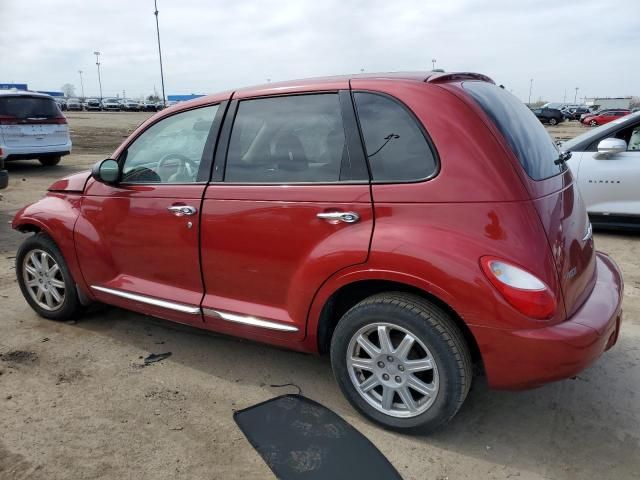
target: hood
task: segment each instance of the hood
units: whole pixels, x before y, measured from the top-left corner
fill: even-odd
[[[58,192],[83,192],[86,183],[91,174],[91,171],[84,171],[63,178],[56,181],[49,186],[48,190]]]

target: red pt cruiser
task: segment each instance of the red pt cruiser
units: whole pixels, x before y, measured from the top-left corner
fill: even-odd
[[[575,375],[615,344],[620,326],[623,283],[619,269],[609,256],[595,251],[589,219],[565,158],[527,106],[482,75],[467,73],[398,73],[303,80],[221,93],[174,106],[151,117],[92,172],[80,173],[55,182],[44,198],[18,212],[12,227],[33,234],[19,247],[16,272],[25,299],[39,315],[52,319],[68,319],[94,300],[203,328],[308,352],[329,353],[338,384],[356,409],[384,426],[403,431],[430,431],[455,416],[471,386],[473,363],[482,364],[491,388],[503,389],[528,388]]]

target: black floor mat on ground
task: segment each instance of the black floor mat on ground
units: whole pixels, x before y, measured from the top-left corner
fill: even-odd
[[[397,471],[373,444],[358,431],[329,409],[301,395],[291,394],[277,397],[235,413],[234,418],[237,424],[277,477],[284,480],[337,480],[346,479],[389,480],[402,479]]]

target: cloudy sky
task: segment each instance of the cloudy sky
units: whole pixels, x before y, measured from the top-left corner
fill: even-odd
[[[577,86],[579,96],[640,95],[640,0],[292,0],[288,1],[158,0],[166,93],[207,93],[271,81],[342,73],[431,69],[431,58],[437,59],[436,67],[451,71],[475,71],[487,74],[525,101],[528,97],[530,81],[533,77],[533,99],[562,100],[572,101]],[[0,82],[28,83],[33,90],[59,90],[64,83],[72,83],[80,95],[79,69],[84,71],[84,88],[87,96],[99,93],[94,51],[101,51],[103,95],[145,96],[161,88],[152,0],[0,0]]]

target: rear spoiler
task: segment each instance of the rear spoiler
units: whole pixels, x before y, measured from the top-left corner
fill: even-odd
[[[442,83],[458,81],[469,80],[478,80],[483,81],[494,84],[496,83],[489,77],[485,75],[477,73],[467,72],[452,72],[450,73],[436,73],[428,77],[425,81],[427,83]]]

